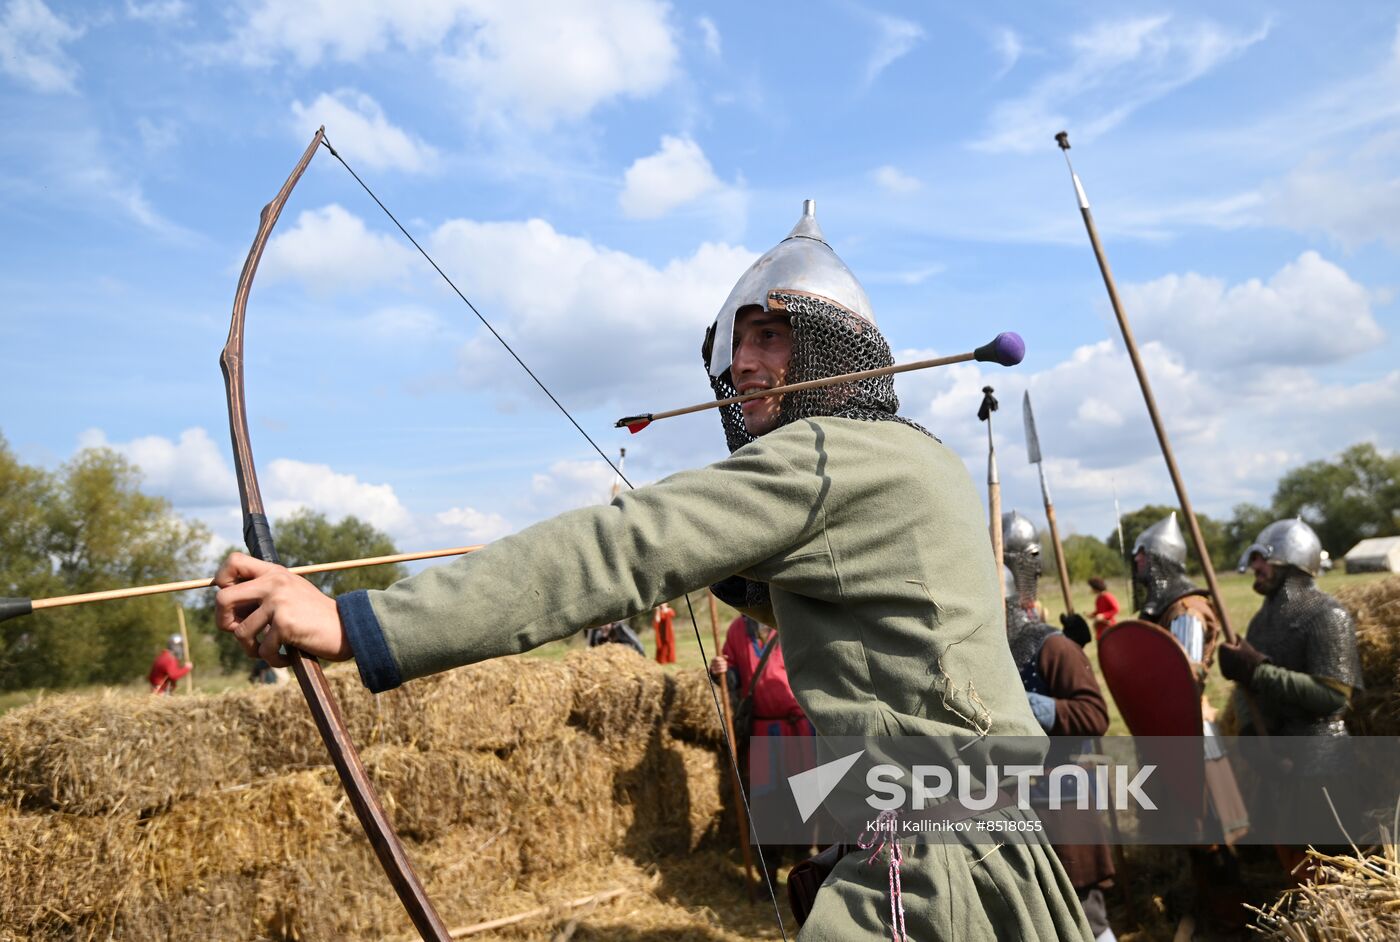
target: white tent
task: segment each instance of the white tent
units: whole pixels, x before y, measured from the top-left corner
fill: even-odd
[[[1362,540],[1346,553],[1344,560],[1347,573],[1370,572],[1400,572],[1400,536],[1373,538]]]

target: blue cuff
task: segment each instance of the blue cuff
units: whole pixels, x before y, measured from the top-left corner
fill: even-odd
[[[1056,702],[1054,698],[1029,691],[1027,694],[1032,711],[1038,723],[1048,732],[1053,728],[1056,717]]]
[[[337,596],[336,601],[338,612],[363,683],[371,692],[378,693],[396,688],[402,684],[402,677],[390,651],[377,617],[374,613],[365,590],[358,590]]]

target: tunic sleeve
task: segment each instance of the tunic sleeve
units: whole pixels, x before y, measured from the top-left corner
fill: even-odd
[[[737,451],[726,460],[618,496],[610,505],[583,508],[552,518],[447,565],[435,567],[381,591],[351,592],[336,601],[364,683],[376,692],[398,686],[403,681],[489,658],[522,652],[588,627],[626,618],[785,553],[820,532],[823,473],[801,431],[785,427]]]
[[[1326,717],[1336,714],[1347,705],[1349,690],[1345,692],[1319,678],[1304,673],[1288,670],[1273,664],[1266,663],[1259,666],[1254,675],[1251,687],[1262,699],[1293,708],[1314,717]]]
[[[1063,635],[1056,633],[1047,638],[1041,649],[1039,667],[1050,694],[1055,700],[1055,723],[1049,731],[1052,736],[1099,736],[1106,733],[1109,721],[1106,705],[1091,666],[1079,645]]]

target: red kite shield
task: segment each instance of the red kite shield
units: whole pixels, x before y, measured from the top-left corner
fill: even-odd
[[[1189,659],[1181,645],[1169,632],[1152,623],[1128,619],[1109,629],[1098,641],[1100,667],[1121,715],[1133,736],[1202,736],[1200,695]]]
[[[1182,645],[1167,631],[1153,623],[1128,619],[1107,630],[1098,641],[1100,667],[1111,693],[1130,732],[1136,737],[1203,736],[1201,697],[1190,662]],[[1196,761],[1183,763],[1178,749],[1171,761],[1163,764],[1162,771],[1172,783],[1174,794],[1200,796],[1200,811],[1204,812],[1205,794],[1204,751],[1193,750]],[[1143,750],[1150,749],[1150,742],[1139,741],[1139,758],[1144,762],[1154,761]]]

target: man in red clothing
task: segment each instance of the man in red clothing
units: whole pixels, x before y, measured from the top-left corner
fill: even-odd
[[[741,768],[746,772],[751,795],[762,795],[776,787],[783,777],[778,768],[811,768],[815,763],[814,730],[792,693],[776,629],[741,614],[729,626],[722,652],[712,659],[710,667],[712,680],[728,674],[728,690],[737,698],[735,734]],[[747,760],[748,743],[752,736],[787,737],[782,750],[768,748],[766,767],[753,767]],[[763,849],[765,867],[771,874],[782,863],[785,849],[782,845],[765,845]],[[748,729],[738,729],[745,698],[753,699]]]
[[[658,664],[676,663],[675,635],[673,625],[676,612],[668,603],[662,603],[655,611],[653,622],[656,652],[655,658]]]
[[[735,730],[739,737],[813,735],[813,729],[791,691],[781,649],[777,644],[776,630],[742,614],[729,625],[722,653],[712,659],[710,669],[715,678],[728,673],[730,690],[737,694],[740,704],[748,695],[753,697],[752,722],[749,730]],[[775,645],[755,683],[754,676],[769,644]]]
[[[155,658],[147,678],[152,687],[152,692],[158,696],[174,692],[177,682],[192,670],[192,662],[185,658],[181,664],[181,658],[184,654],[181,635],[172,635],[166,648]]]
[[[1095,639],[1100,638],[1104,632],[1115,624],[1121,608],[1116,598],[1108,589],[1105,580],[1098,576],[1088,579],[1088,584],[1096,592],[1094,620],[1093,624]]]

